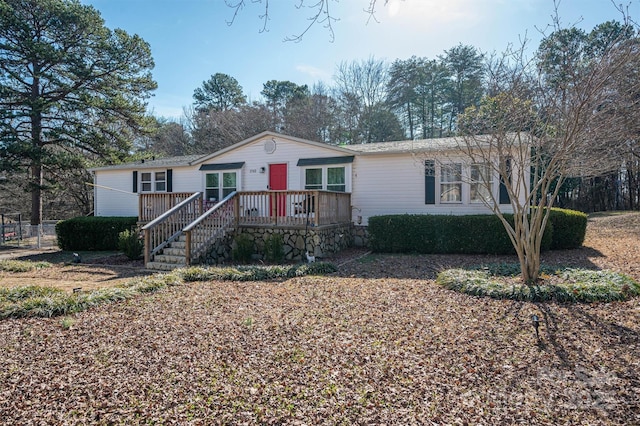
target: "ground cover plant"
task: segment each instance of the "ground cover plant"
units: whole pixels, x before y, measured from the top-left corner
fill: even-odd
[[[519,265],[513,264],[509,265],[502,264],[498,265],[488,265],[470,269],[449,269],[439,273],[436,282],[446,288],[477,296],[486,296],[498,299],[509,299],[536,302],[548,301],[565,302],[603,302],[622,301],[640,295],[640,284],[626,275],[607,270],[592,270],[577,268],[553,268],[542,266],[542,273],[538,282],[531,284],[523,283],[519,276]]]
[[[9,259],[0,260],[0,271],[17,272],[24,272],[37,270],[39,269],[51,267],[51,263],[42,261],[40,262],[24,261]]]
[[[82,289],[78,288],[71,293],[55,288],[31,285],[6,288],[0,287],[0,319],[26,317],[50,317],[77,313],[102,304],[125,300],[146,293],[152,293],[168,286],[179,285],[185,282],[219,280],[252,281],[270,280],[309,275],[319,275],[337,271],[331,263],[319,262],[320,263],[279,266],[198,267],[177,269],[171,273],[135,278],[117,286],[97,289],[90,291],[75,291]],[[18,264],[18,272],[36,269],[37,263],[26,261],[8,261]]]
[[[471,297],[434,284],[437,273],[447,268],[514,262],[513,256],[369,255],[360,252],[338,262],[338,271],[326,277],[308,276],[266,281],[224,281],[215,279],[176,286],[57,318],[20,318],[0,321],[0,419],[8,424],[434,424],[628,425],[640,423],[640,298],[610,303],[571,304],[545,303]],[[640,213],[590,219],[583,249],[545,253],[545,265],[617,270],[637,280],[640,276]],[[540,318],[539,339],[532,325],[532,314]]]

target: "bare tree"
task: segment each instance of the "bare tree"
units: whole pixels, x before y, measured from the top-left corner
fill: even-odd
[[[388,77],[386,62],[371,57],[366,60],[339,63],[334,79],[337,85],[338,98],[344,109],[348,109],[356,120],[359,135],[353,134],[354,138],[348,142],[352,143],[372,142],[372,133],[371,128],[367,126],[367,118],[372,116],[375,108],[385,102]]]
[[[313,0],[309,2],[305,2],[305,0],[292,0],[292,7],[299,9],[305,8],[309,10],[308,22],[305,28],[297,34],[285,37],[284,41],[300,42],[309,31],[315,26],[320,25],[328,31],[331,43],[335,38],[335,34],[333,26],[339,19],[334,13],[333,6],[336,0]],[[233,25],[240,12],[249,5],[259,5],[261,8],[258,18],[262,21],[262,26],[259,32],[267,32],[270,18],[270,0],[265,0],[225,0],[225,3],[233,12],[231,19],[226,22],[229,26]],[[377,21],[376,16],[379,0],[363,0],[365,7],[362,11],[368,15],[367,23],[372,19]],[[385,7],[389,0],[383,0]]]
[[[541,64],[545,58],[537,56],[528,61],[524,54],[525,48],[509,52],[500,58],[493,60],[489,68],[489,91],[493,96],[485,97],[479,107],[469,107],[460,118],[461,145],[469,164],[488,168],[489,172],[469,175],[470,182],[485,186],[486,203],[501,220],[513,244],[520,262],[523,281],[534,284],[539,278],[541,241],[549,219],[550,210],[565,179],[572,176],[590,176],[619,168],[620,159],[615,146],[628,140],[628,135],[622,125],[629,113],[638,109],[637,97],[630,98],[619,89],[639,94],[640,80],[628,81],[620,85],[630,64],[640,64],[640,46],[637,39],[617,38],[607,42],[600,54],[586,61],[568,61],[563,64],[562,75],[558,81],[558,74],[549,74]],[[499,191],[494,190],[497,182],[508,195],[514,222],[509,221],[499,200]]]

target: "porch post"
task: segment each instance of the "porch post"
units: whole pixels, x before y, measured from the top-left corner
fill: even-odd
[[[240,206],[240,201],[239,199],[240,195],[238,192],[234,197],[234,225],[236,228],[239,222],[240,209],[239,204]]]
[[[144,233],[144,260],[145,268],[148,263],[149,263],[150,259],[150,230],[145,228]]]
[[[185,260],[186,266],[190,266],[191,262],[191,230],[185,232]]]
[[[270,218],[271,222],[277,225],[277,200],[276,193],[272,192],[270,194]]]
[[[319,191],[315,191],[314,198],[313,196],[314,209],[313,211],[315,212],[314,217],[314,224],[317,228],[318,227],[320,222],[319,219],[321,213],[320,210],[320,195],[321,195]],[[328,203],[324,203],[325,205]],[[327,194],[322,194],[325,195]]]

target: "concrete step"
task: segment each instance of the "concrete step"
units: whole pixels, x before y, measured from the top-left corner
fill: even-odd
[[[167,263],[166,263],[154,261],[152,262],[147,263],[146,268],[151,270],[162,271],[171,271],[178,268],[184,267],[187,266],[183,264]]]
[[[162,250],[162,254],[165,255],[176,256],[180,256],[184,257],[186,252],[185,248],[177,248],[170,246],[172,247],[166,247]]]
[[[185,241],[181,241],[177,240],[172,242],[171,242],[168,247],[175,248],[185,249],[186,248],[186,244]]]
[[[186,264],[186,260],[184,255],[180,256],[169,255],[165,254],[158,254],[154,256],[153,261],[156,262],[171,264]]]

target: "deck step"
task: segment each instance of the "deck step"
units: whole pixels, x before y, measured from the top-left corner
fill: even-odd
[[[167,247],[162,250],[162,254],[165,255],[176,256],[180,256],[184,257],[186,252],[185,248],[181,248],[170,246],[172,247]]]
[[[186,266],[185,264],[167,263],[153,261],[148,263],[147,262],[146,268],[151,270],[162,271],[171,271],[178,268],[184,267]]]
[[[164,263],[179,264],[186,264],[185,257],[186,256],[180,256],[164,254],[157,254],[156,256],[155,254],[153,261],[158,262]]]

